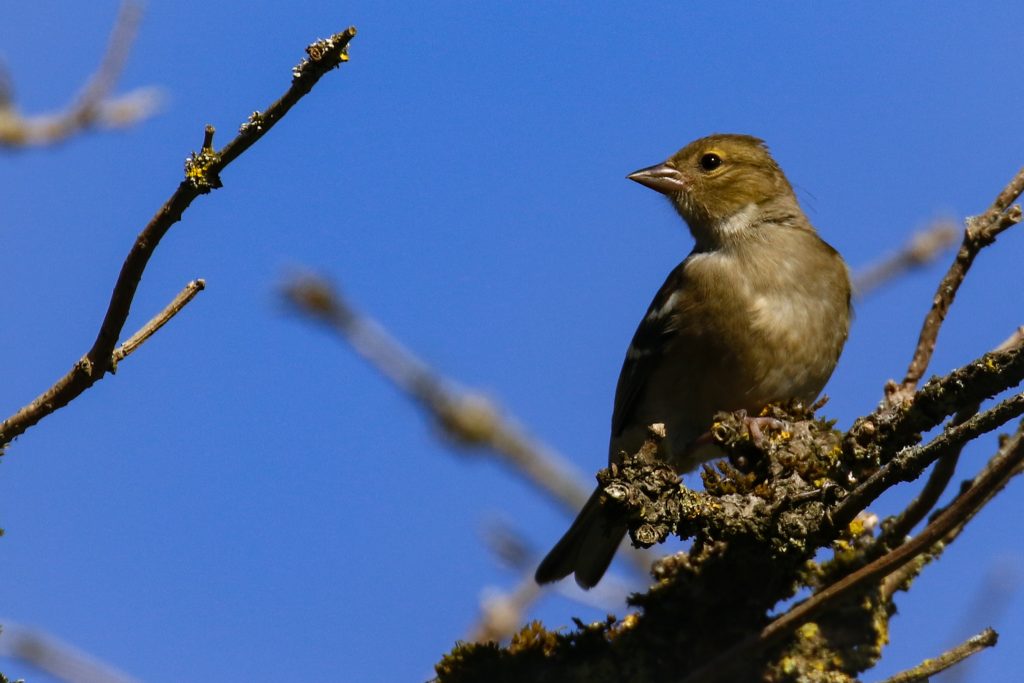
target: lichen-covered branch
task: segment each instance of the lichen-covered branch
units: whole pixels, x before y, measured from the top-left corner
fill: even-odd
[[[1018,394],[985,411],[977,414],[960,424],[952,426],[926,445],[909,448],[899,441],[892,444],[879,446],[880,461],[886,463],[855,489],[832,510],[833,521],[841,526],[849,521],[888,488],[901,481],[911,481],[917,478],[928,465],[942,457],[958,451],[966,443],[985,433],[995,430],[1007,422],[1024,413],[1024,394]],[[890,455],[895,448],[901,448],[898,452]],[[1018,350],[1018,355],[1024,359],[1024,354]]]
[[[999,349],[986,354],[946,376],[933,378],[907,401],[893,407],[856,419],[844,442],[844,447],[849,450],[863,449],[865,457],[871,457],[867,450],[895,452],[918,441],[920,433],[931,429],[963,408],[979,403],[1019,384],[1024,380],[1024,347],[1014,346],[1007,349]]]
[[[669,533],[694,539],[692,550],[657,562],[654,574],[657,583],[648,593],[634,596],[630,603],[643,611],[563,633],[548,632],[536,623],[522,630],[505,650],[494,644],[460,645],[437,666],[438,680],[447,682],[507,680],[568,681],[623,680],[637,681],[684,680],[688,683],[731,680],[792,681],[851,681],[877,661],[887,637],[885,626],[894,609],[891,590],[882,593],[882,579],[916,559],[942,551],[970,518],[1023,467],[1024,441],[1019,435],[1005,444],[973,482],[912,540],[878,557],[873,525],[864,515],[844,527],[835,525],[827,512],[845,492],[841,482],[857,477],[864,464],[841,449],[842,434],[795,408],[773,407],[773,416],[784,421],[785,428],[769,433],[764,443],[755,444],[746,432],[741,415],[720,415],[711,435],[730,456],[730,462],[704,471],[705,492],[684,488],[673,471],[654,458],[658,446],[654,438],[637,453],[598,475],[606,491],[631,519],[631,535],[638,544],[655,543]],[[776,619],[768,618],[772,607],[802,586],[812,587],[814,595]],[[1020,401],[1012,399],[978,416],[983,422],[1019,409]],[[821,565],[813,560],[817,549],[832,546],[834,559]],[[949,431],[960,429],[976,429],[978,423],[969,421]],[[921,472],[926,464],[912,460]],[[944,443],[942,434],[933,443]]]

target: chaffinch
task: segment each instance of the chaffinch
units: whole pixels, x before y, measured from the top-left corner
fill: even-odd
[[[746,135],[718,134],[693,141],[663,163],[634,172],[627,177],[666,196],[689,227],[695,241],[693,251],[669,275],[641,321],[628,348],[615,393],[608,462],[619,463],[623,453],[636,453],[647,437],[649,424],[662,423],[666,432],[660,455],[683,474],[718,453],[694,443],[710,427],[714,413],[744,409],[754,415],[771,402],[796,399],[808,404],[815,399],[831,375],[847,337],[850,319],[850,283],[847,267],[837,251],[820,238],[800,208],[791,185],[761,139]],[[589,589],[602,578],[628,528],[625,520],[598,487],[567,532],[538,566],[535,579],[542,584],[574,573],[578,585]]]

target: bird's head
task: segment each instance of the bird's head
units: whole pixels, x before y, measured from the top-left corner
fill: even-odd
[[[665,162],[631,173],[628,178],[657,191],[669,198],[678,212],[688,224],[698,243],[719,242],[723,231],[741,228],[758,209],[774,201],[797,203],[792,187],[762,140],[753,136],[733,134],[715,134],[689,143]]]

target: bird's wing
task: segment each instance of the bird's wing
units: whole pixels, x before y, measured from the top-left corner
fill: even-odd
[[[617,437],[632,423],[634,414],[641,401],[648,380],[660,365],[679,328],[678,301],[684,278],[685,261],[672,271],[656,295],[643,319],[638,326],[627,352],[617,385],[612,420],[612,436]]]

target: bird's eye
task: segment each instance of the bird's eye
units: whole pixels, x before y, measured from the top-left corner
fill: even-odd
[[[722,163],[722,159],[718,154],[712,153],[706,153],[701,157],[699,162],[702,169],[709,172],[718,168]]]

